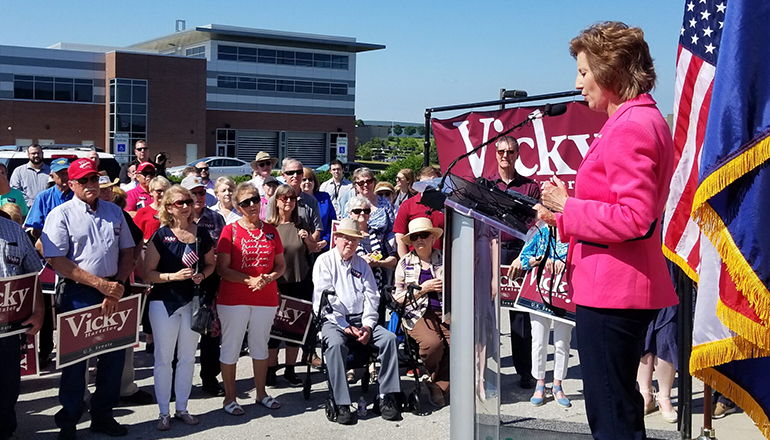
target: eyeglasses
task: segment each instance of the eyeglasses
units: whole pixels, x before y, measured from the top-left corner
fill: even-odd
[[[261,202],[261,197],[257,195],[239,202],[238,204],[241,208],[245,208],[249,207],[253,205],[259,205]]]
[[[156,176],[156,171],[152,170],[153,171],[142,171],[140,174],[146,177],[152,177]]]
[[[303,184],[305,182],[312,182],[314,181],[310,178],[303,178],[302,180]]]
[[[182,200],[178,200],[168,204],[168,205],[172,205],[178,208],[182,208],[188,206],[192,206],[194,202],[192,199],[184,199]]]
[[[508,155],[513,155],[517,153],[515,150],[506,150],[502,149],[504,150],[497,150],[497,154],[501,156]]]
[[[209,171],[209,167],[196,167],[196,169],[200,172],[205,172],[203,171],[207,172]]]
[[[295,196],[282,196],[277,199],[284,203],[295,201],[298,198]]]
[[[81,185],[85,185],[88,183],[98,183],[99,181],[99,175],[93,175],[89,177],[84,177],[76,179],[76,182]]]
[[[287,170],[282,173],[288,176],[294,175],[298,175],[303,173],[303,170],[301,169],[297,170]]]
[[[368,185],[373,184],[375,180],[373,178],[369,178],[369,179],[358,181],[357,180],[356,184],[361,187]]]
[[[409,237],[411,241],[415,241],[419,239],[423,239],[423,240],[427,239],[431,236],[431,232],[425,231],[421,232],[415,233],[414,234],[410,234]]]
[[[272,161],[268,160],[264,160],[266,161],[261,161],[256,164],[259,167],[263,167],[272,166]]]
[[[350,211],[354,214],[359,215],[363,213],[364,214],[368,215],[371,213],[371,209],[369,208],[355,208]]]
[[[395,180],[400,181],[406,180],[406,178],[401,176],[396,176]]]
[[[379,195],[387,198],[392,196],[392,192],[390,191],[381,191],[377,193]]]
[[[207,191],[204,190],[200,191],[191,191],[192,194],[197,197],[205,197],[207,193],[205,192]]]
[[[136,151],[144,151],[148,150],[148,147],[143,147],[139,148],[135,148]]]

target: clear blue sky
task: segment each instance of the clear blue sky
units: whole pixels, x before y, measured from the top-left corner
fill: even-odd
[[[618,20],[643,28],[656,64],[658,83],[654,95],[664,115],[672,112],[676,52],[685,0],[506,1],[502,0],[387,1],[233,0],[201,1],[197,0],[131,1],[122,2],[73,0],[68,2],[46,0],[32,2],[2,1],[0,44],[43,47],[62,42],[123,46],[172,33],[176,19],[186,19],[188,28],[210,23],[354,37],[359,41],[386,45],[387,49],[360,54],[357,61],[356,117],[361,119],[422,122],[424,108],[497,99],[500,88],[526,90],[530,95],[570,90],[574,87],[575,65],[568,52],[568,41],[582,29],[597,21]]]

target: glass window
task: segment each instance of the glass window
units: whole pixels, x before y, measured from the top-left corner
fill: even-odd
[[[30,81],[15,79],[14,84],[14,99],[34,99],[34,83],[31,79]],[[16,76],[17,79],[21,76]]]
[[[236,130],[232,129],[228,130],[227,131],[227,139],[230,141],[235,141],[236,135]]]
[[[36,78],[34,89],[34,100],[54,100],[54,86],[53,82],[41,81]]]
[[[114,132],[115,130],[115,117],[116,116],[112,115],[111,116],[109,119],[109,130],[110,132]]]
[[[313,67],[313,54],[305,52],[296,52],[295,57],[295,65],[299,66],[308,67]]]
[[[68,82],[61,82],[59,78],[56,79],[54,90],[54,100],[59,101],[73,101],[73,86],[72,79]]]
[[[93,85],[93,80],[89,79],[77,79],[77,78],[73,80],[75,84],[84,84]]]
[[[222,129],[217,129],[216,133],[216,137],[217,141],[226,141],[227,139],[227,131]]]
[[[118,83],[117,90],[116,102],[121,103],[131,103],[131,86]]]
[[[239,77],[238,80],[238,89],[251,90],[256,90],[257,88],[257,82],[256,78],[244,77]]]
[[[295,61],[295,51],[277,51],[277,63],[287,65],[294,65]]]
[[[238,61],[244,62],[248,62],[257,63],[257,48],[242,47],[238,47]]]
[[[117,84],[132,84],[132,80],[130,79],[126,79],[118,78],[117,80],[116,78]]]
[[[334,69],[340,69],[347,70],[348,68],[348,56],[338,55],[332,55],[332,63],[331,67]]]
[[[318,82],[314,82],[313,85],[313,93],[316,94],[323,94],[327,95],[330,94],[330,84],[328,83]]]
[[[331,68],[331,55],[327,54],[319,54],[317,53],[313,55],[314,63],[314,67],[323,68]]]
[[[218,78],[218,87],[222,88],[237,89],[237,82],[238,78],[234,76],[227,76],[219,75]]]
[[[347,86],[346,84],[336,83],[332,83],[331,86],[331,90],[330,90],[332,95],[347,95],[348,93]]]
[[[143,104],[133,104],[132,107],[132,113],[138,115],[146,115],[146,112],[147,106]]]
[[[218,60],[238,61],[238,48],[235,46],[218,45]]]
[[[294,82],[295,81],[289,80],[277,80],[276,83],[276,91],[281,92],[293,93],[295,91]]]
[[[308,81],[295,81],[295,92],[298,93],[312,93],[312,83]]]
[[[129,132],[131,127],[130,121],[131,117],[129,115],[125,115],[117,114],[116,117],[116,131],[125,132]]]
[[[257,85],[258,90],[267,91],[275,91],[276,87],[276,80],[272,79],[259,79],[258,82],[258,87]]]
[[[274,64],[276,63],[276,50],[260,49],[258,51],[258,57],[259,63],[263,63]]]
[[[93,84],[80,84],[76,83],[74,86],[74,101],[79,102],[93,102]]]
[[[215,159],[207,162],[206,163],[208,167],[217,167],[222,166],[222,160],[220,159]]]
[[[127,103],[118,103],[117,106],[117,113],[124,114],[130,114],[132,109],[132,105]]]
[[[131,132],[146,132],[146,116],[142,115],[133,115],[131,118]]]
[[[147,85],[140,85],[134,84],[132,88],[132,103],[147,103]]]
[[[222,159],[221,162],[221,166],[231,167],[240,166],[242,165],[242,163],[238,161],[230,159]]]
[[[18,80],[33,81],[34,79],[34,77],[33,76],[23,75],[15,75],[14,78]]]

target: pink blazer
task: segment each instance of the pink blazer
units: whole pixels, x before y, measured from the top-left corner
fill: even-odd
[[[578,170],[575,187],[575,196],[568,198],[562,214],[556,214],[557,225],[563,241],[570,241],[569,277],[575,303],[582,306],[616,309],[657,309],[675,305],[678,301],[661,248],[661,218],[665,205],[674,168],[674,149],[670,130],[650,95],[644,94],[626,102],[609,118],[592,144]]]

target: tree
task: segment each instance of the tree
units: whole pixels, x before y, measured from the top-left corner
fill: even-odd
[[[423,136],[425,135],[425,130],[424,126],[417,126],[416,129],[417,134],[422,137]]]
[[[370,145],[371,141],[357,147],[356,151],[356,155],[361,156],[362,160],[371,160],[372,156],[372,149]]]
[[[400,136],[403,132],[403,127],[397,124],[393,127],[392,131],[396,136]]]
[[[355,122],[355,126],[360,127],[366,126],[363,120],[359,119],[358,118]]]
[[[404,134],[408,136],[413,136],[416,132],[416,127],[414,126],[406,126],[404,129]]]

